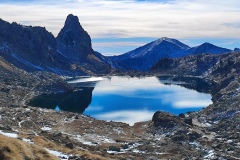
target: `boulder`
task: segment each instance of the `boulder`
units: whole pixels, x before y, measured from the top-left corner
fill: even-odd
[[[115,146],[109,146],[109,150],[112,151],[120,152],[120,148]]]
[[[169,113],[165,112],[158,111],[153,115],[152,120],[153,124],[154,122],[154,126],[166,128],[172,128],[177,125],[182,123],[182,120],[178,117]]]
[[[73,149],[74,147],[73,143],[69,143],[65,144],[65,148],[66,147],[70,149]]]
[[[193,141],[196,140],[202,136],[202,135],[196,132],[193,132],[188,134],[189,138],[189,141]]]
[[[125,144],[121,146],[123,150],[124,149],[127,149],[129,147],[128,144]]]
[[[181,118],[185,118],[185,115],[182,113],[180,113],[179,116]]]
[[[185,123],[192,126],[193,125],[192,120],[192,118],[185,118],[184,121]]]

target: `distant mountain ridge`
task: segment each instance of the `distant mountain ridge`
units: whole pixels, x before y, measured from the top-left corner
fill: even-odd
[[[164,58],[178,58],[183,57],[189,55],[195,55],[204,53],[213,54],[219,54],[229,52],[233,51],[232,50],[224,48],[219,47],[209,43],[205,43],[196,47],[192,47],[192,48],[185,44],[175,39],[164,37],[157,40],[140,47],[134,50],[118,56],[114,56],[108,57],[120,65],[122,65],[126,70],[133,69],[131,70],[147,71],[156,63],[160,60]]]
[[[0,56],[7,60],[10,63],[21,69],[28,71],[46,71],[53,72],[60,75],[69,75],[73,76],[75,75],[98,74],[105,74],[110,72],[111,68],[109,64],[101,60],[105,58],[103,55],[99,54],[96,55],[94,50],[92,48],[91,39],[87,32],[83,29],[79,22],[79,18],[71,14],[67,16],[67,18],[64,27],[56,38],[49,32],[43,27],[38,27],[26,26],[20,25],[14,22],[10,24],[7,22],[0,19]]]
[[[196,55],[204,53],[215,54],[220,54],[232,51],[228,49],[219,47],[209,43],[205,43],[196,47],[191,47],[175,39],[164,37],[121,55],[117,56],[109,56],[111,57],[104,56],[100,53],[93,50],[91,42],[91,38],[81,25],[77,16],[71,14],[67,16],[64,26],[61,30],[56,38],[43,27],[36,27],[20,25],[14,22],[12,24],[0,19],[0,56],[10,63],[21,69],[28,71],[46,71],[55,73],[61,75],[77,76],[78,75],[86,75],[107,74],[114,70],[127,70],[148,71],[160,60],[166,58],[178,58],[190,55]]]

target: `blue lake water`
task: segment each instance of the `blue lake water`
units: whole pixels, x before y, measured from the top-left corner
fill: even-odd
[[[184,113],[188,111],[195,111],[207,106],[212,103],[210,94],[200,93],[196,91],[191,89],[186,89],[178,84],[184,84],[187,82],[175,82],[167,80],[160,80],[156,77],[134,78],[123,77],[99,78],[98,76],[92,95],[92,100],[90,104],[83,113],[89,115],[98,119],[105,120],[110,120],[124,122],[128,123],[132,125],[136,122],[150,120],[155,112],[159,110],[169,112],[175,114]],[[93,85],[85,82],[94,81],[94,78],[90,79],[86,78],[86,79],[75,80],[78,85],[87,87]],[[171,85],[167,85],[163,84],[165,82],[171,82]]]
[[[73,92],[50,95],[42,95],[33,99],[30,103],[30,105],[38,107],[49,108],[74,112],[79,112],[101,120],[125,122],[132,125],[136,122],[151,120],[154,113],[159,110],[169,112],[177,115],[180,113],[185,113],[189,111],[196,111],[201,109],[212,103],[211,99],[211,95],[207,93],[212,85],[202,80],[188,78],[180,79],[168,77],[146,77],[140,78],[118,77],[91,77],[89,78],[75,78],[67,81],[69,84],[74,86],[78,90]]]

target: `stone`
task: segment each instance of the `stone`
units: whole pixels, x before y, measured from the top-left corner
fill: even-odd
[[[124,149],[127,149],[129,147],[128,144],[125,144],[121,146],[123,150]]]
[[[185,118],[185,115],[182,113],[180,113],[179,116],[181,118]]]
[[[196,132],[193,132],[188,134],[189,138],[189,141],[193,141],[198,139],[198,138],[202,137],[202,135]]]
[[[165,128],[172,128],[177,125],[181,123],[180,118],[176,116],[169,113],[158,111],[153,115],[152,120],[155,126],[159,126]]]
[[[184,121],[185,123],[192,126],[193,125],[192,120],[192,118],[185,118]]]
[[[74,147],[73,143],[69,143],[65,144],[65,148],[66,147],[70,149],[74,149]]]
[[[119,147],[113,146],[109,146],[109,150],[112,151],[120,152],[121,151]]]

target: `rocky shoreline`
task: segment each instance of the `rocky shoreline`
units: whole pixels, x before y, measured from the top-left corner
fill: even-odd
[[[152,121],[137,123],[132,127],[127,124],[116,122],[107,122],[98,120],[79,114],[67,112],[57,112],[53,110],[43,109],[26,106],[24,107],[1,107],[1,117],[0,128],[2,132],[11,133],[16,133],[19,139],[28,141],[42,147],[64,153],[74,159],[81,159],[84,151],[90,152],[84,156],[91,160],[91,156],[99,156],[94,159],[148,159],[152,158],[159,159],[206,159],[214,157],[221,157],[226,158],[232,157],[226,153],[216,152],[209,144],[216,146],[223,143],[227,146],[218,146],[219,148],[229,147],[233,144],[237,144],[237,137],[230,139],[225,139],[213,131],[209,130],[215,123],[205,120],[192,119],[189,114],[179,117],[163,112],[156,112],[153,117]],[[232,148],[231,153],[235,156],[238,154],[237,149]],[[209,155],[212,151],[214,155]]]
[[[61,159],[150,159],[239,159],[240,148],[239,137],[240,112],[237,104],[238,100],[238,96],[234,99],[224,99],[224,102],[228,102],[228,107],[221,99],[217,99],[218,95],[228,96],[222,92],[232,93],[232,86],[226,84],[224,88],[220,88],[218,93],[213,91],[224,83],[224,79],[212,76],[218,82],[211,92],[213,96],[213,104],[198,112],[193,112],[176,116],[162,112],[156,112],[153,116],[152,121],[136,123],[133,127],[127,124],[116,122],[107,122],[95,119],[81,114],[30,107],[22,103],[16,104],[1,105],[0,110],[0,129],[2,133],[12,133],[17,134],[18,139],[25,141],[52,151],[63,153],[57,156]],[[47,73],[39,73],[38,77],[44,75],[41,79],[37,79],[41,87],[35,88],[32,91],[33,95],[39,94],[43,86],[42,91],[46,91],[46,83],[51,83],[47,86],[53,86],[48,92],[62,92],[66,90],[71,90],[71,87],[61,81],[60,77],[46,81],[43,77],[49,78]],[[31,78],[35,78],[34,74],[23,72]],[[229,84],[239,82],[236,76]],[[22,71],[14,67],[14,72],[22,72]],[[16,90],[10,89],[11,93],[14,91],[20,91],[18,86]],[[29,86],[27,86],[25,92],[29,92]],[[0,91],[3,95],[6,90]],[[234,93],[239,93],[236,88]],[[221,110],[215,110],[221,106]],[[22,100],[22,97],[17,98]]]
[[[122,66],[92,50],[90,37],[80,24],[77,17],[69,15],[57,39],[43,27],[22,26],[15,23],[9,23],[1,20],[0,59],[0,132],[0,159],[12,159],[16,156],[20,159],[37,159],[41,160],[50,159],[89,160],[114,159],[129,160],[184,159],[201,160],[216,159],[220,160],[231,159],[240,159],[240,84],[240,51],[223,54],[204,54],[190,55],[179,58],[161,58],[148,72],[120,70]],[[43,94],[71,92],[75,89],[67,84],[62,76],[86,75],[94,76],[98,75],[100,69],[102,75],[153,76],[161,76],[165,75],[208,79],[214,82],[214,87],[209,89],[211,93],[213,104],[198,112],[182,114],[178,116],[158,111],[153,116],[151,121],[137,123],[133,126],[123,123],[102,121],[80,114],[32,107],[27,105],[32,98]],[[5,142],[16,144],[16,148]],[[165,44],[169,43],[162,39]]]

